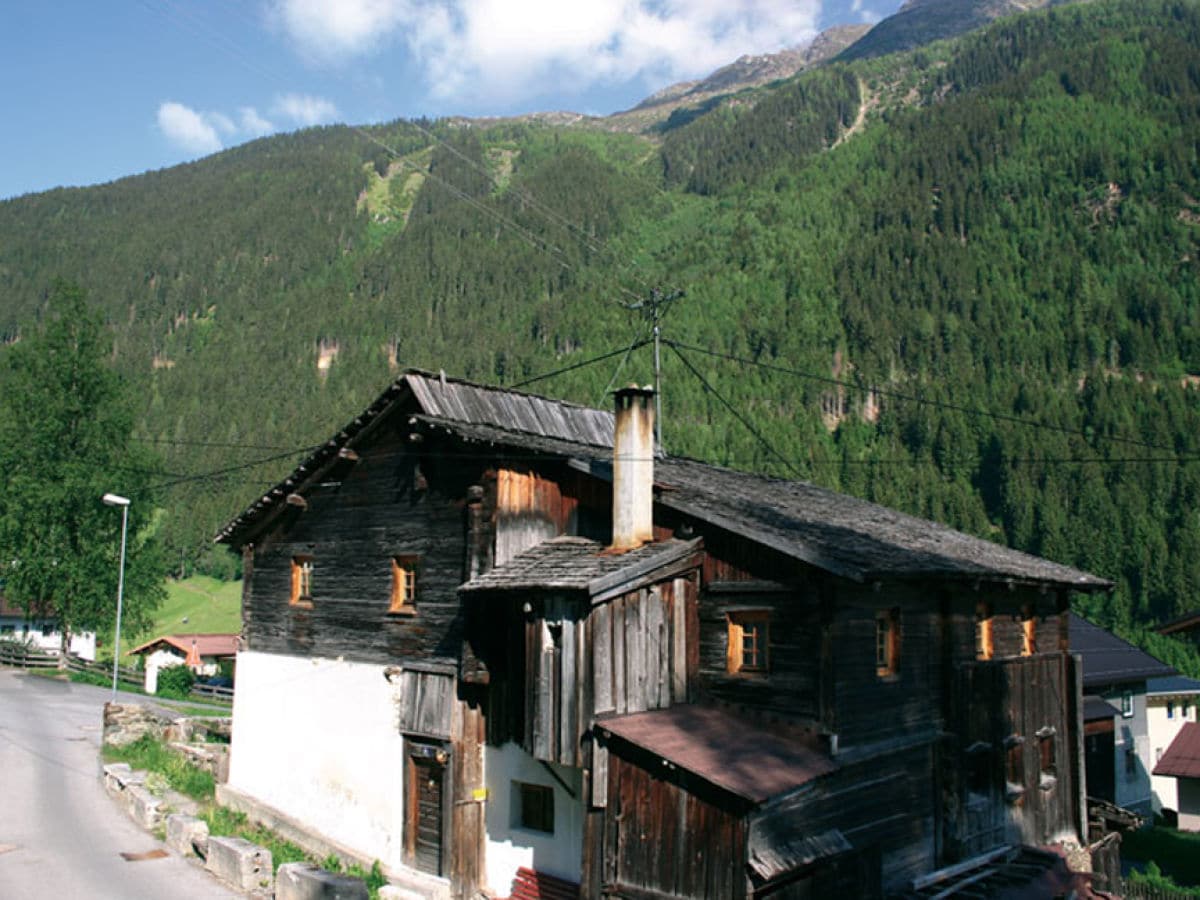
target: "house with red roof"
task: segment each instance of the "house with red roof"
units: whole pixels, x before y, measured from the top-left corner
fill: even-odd
[[[164,635],[146,642],[128,651],[128,655],[141,656],[144,661],[145,680],[144,686],[147,693],[156,694],[158,673],[161,669],[176,665],[187,665],[197,676],[209,676],[219,674],[221,661],[235,661],[240,635],[218,633],[214,634],[186,634]]]
[[[1172,777],[1177,781],[1178,807],[1178,827],[1183,830],[1200,831],[1200,722],[1187,722],[1153,769],[1154,776]]]

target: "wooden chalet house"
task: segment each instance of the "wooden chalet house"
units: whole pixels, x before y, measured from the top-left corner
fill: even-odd
[[[653,450],[652,393],[634,388],[616,393],[617,414],[410,370],[291,475],[227,525],[218,538],[243,553],[246,589],[228,800],[305,827],[399,874],[422,872],[447,894],[506,896],[522,866],[575,882],[587,898],[871,896],[908,889],[916,877],[999,846],[1084,839],[1081,671],[1067,651],[1069,592],[1107,589],[1099,578],[828,490],[661,455]]]

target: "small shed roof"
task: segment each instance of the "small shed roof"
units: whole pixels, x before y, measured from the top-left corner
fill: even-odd
[[[614,735],[736,796],[757,804],[836,770],[836,762],[797,735],[767,729],[752,720],[722,708],[693,705],[678,705],[668,709],[603,718],[598,724],[605,738]]]
[[[1083,688],[1143,681],[1148,679],[1176,675],[1175,669],[1112,633],[1072,613],[1069,622],[1069,652],[1081,654],[1083,662]]]
[[[1163,696],[1200,694],[1200,680],[1193,679],[1183,676],[1172,676],[1168,677],[1152,678],[1147,681],[1147,688],[1146,692],[1148,696]]]
[[[216,634],[185,634],[163,635],[146,642],[128,651],[129,656],[148,653],[166,646],[173,648],[185,655],[191,653],[194,644],[197,653],[202,657],[234,657],[238,648],[239,634],[218,633]]]
[[[1188,778],[1200,778],[1200,723],[1185,723],[1154,769],[1152,774]]]
[[[1084,695],[1084,722],[1100,721],[1120,715],[1120,711],[1101,697],[1097,695]]]
[[[462,586],[461,591],[502,590],[562,590],[587,592],[590,597],[628,583],[684,559],[702,546],[699,539],[689,541],[673,539],[648,543],[632,550],[613,552],[598,542],[574,536],[560,536],[541,543],[519,554],[503,565],[492,569]]]

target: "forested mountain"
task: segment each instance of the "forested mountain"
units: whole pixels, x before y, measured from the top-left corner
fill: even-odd
[[[0,332],[12,341],[39,312],[55,277],[81,283],[113,322],[117,363],[144,399],[139,435],[163,455],[165,527],[178,557],[204,558],[208,536],[297,460],[299,449],[327,437],[383,388],[397,366],[415,365],[506,385],[628,346],[647,326],[627,305],[655,290],[686,292],[666,313],[665,391],[665,439],[670,452],[810,479],[1111,577],[1119,589],[1086,611],[1129,627],[1200,607],[1200,9],[1193,1],[1067,5],[1005,20],[963,38],[896,55],[830,64],[670,120],[658,136],[533,121],[477,125],[399,122],[369,129],[329,128],[264,139],[192,164],[92,188],[59,190],[0,203]],[[532,385],[542,392],[600,404],[621,356]],[[623,381],[650,379],[648,350],[638,350],[619,374]]]

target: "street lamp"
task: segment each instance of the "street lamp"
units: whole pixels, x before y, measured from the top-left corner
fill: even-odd
[[[130,499],[111,493],[106,493],[101,500],[105,505],[122,508],[122,525],[116,621],[114,648],[112,690],[112,703],[116,703],[117,695],[119,652],[125,555],[128,510]]]

